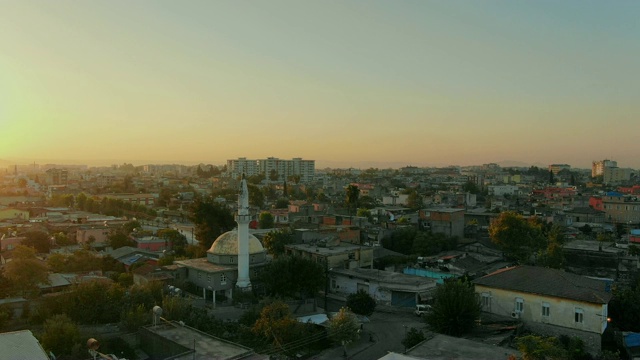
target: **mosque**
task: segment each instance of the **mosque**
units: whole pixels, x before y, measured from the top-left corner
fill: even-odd
[[[259,240],[249,233],[249,224],[251,217],[249,213],[248,194],[246,179],[242,179],[238,199],[238,212],[236,216],[237,229],[224,233],[217,238],[207,252],[206,258],[191,259],[174,262],[179,268],[175,280],[182,281],[188,281],[196,285],[198,291],[202,291],[205,302],[210,301],[215,306],[217,298],[231,299],[234,291],[248,291],[252,289],[251,278],[255,279],[260,269],[267,264],[266,252]]]

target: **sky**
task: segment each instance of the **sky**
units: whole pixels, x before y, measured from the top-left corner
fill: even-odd
[[[469,165],[507,161],[535,164],[567,163],[575,167],[590,167],[593,160],[614,159],[622,167],[640,168],[640,1],[563,0],[497,1],[394,0],[248,1],[0,0],[0,159],[9,161],[82,163],[100,165],[123,163],[224,163],[227,159],[276,157],[314,159],[318,166],[360,167]]]

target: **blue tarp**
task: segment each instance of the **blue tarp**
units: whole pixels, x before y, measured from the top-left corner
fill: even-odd
[[[629,232],[631,232],[631,235],[640,236],[640,229],[633,229]]]
[[[610,192],[608,192],[605,194],[606,196],[621,197],[623,196],[623,194],[618,192],[612,191]]]
[[[624,339],[625,345],[630,348],[635,347],[640,347],[640,333],[630,333],[626,335],[625,334]]]

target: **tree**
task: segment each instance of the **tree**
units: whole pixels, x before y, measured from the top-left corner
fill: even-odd
[[[377,203],[375,199],[370,196],[366,195],[359,197],[359,207],[366,209],[372,209],[376,207]]]
[[[542,224],[535,218],[526,219],[520,214],[513,212],[502,212],[491,224],[489,228],[489,234],[493,243],[501,247],[504,252],[506,257],[524,263],[528,261],[532,255],[543,249],[547,242],[542,231]]]
[[[460,336],[468,332],[473,329],[480,315],[481,309],[481,305],[474,291],[473,286],[469,283],[458,280],[448,281],[436,289],[435,297],[435,302],[431,311],[426,316],[427,323],[436,331],[447,335]]]
[[[477,184],[471,181],[467,181],[463,186],[462,189],[465,193],[466,192],[473,194],[478,194],[480,193],[480,189]]]
[[[315,295],[320,289],[324,287],[326,279],[324,269],[321,265],[311,260],[299,257],[291,256],[281,256],[267,265],[259,275],[260,281],[263,285],[267,294],[270,295],[284,297],[298,297],[305,298]]]
[[[259,225],[260,229],[268,229],[273,228],[274,224],[274,219],[273,215],[269,212],[268,211],[264,211],[260,213],[259,218]]]
[[[280,198],[276,201],[275,208],[278,209],[288,208],[289,203],[289,199],[285,198]]]
[[[252,332],[263,337],[273,342],[274,345],[284,350],[284,345],[292,342],[297,339],[301,324],[293,317],[287,304],[281,301],[276,301],[272,303],[265,305],[262,309],[259,317],[252,328]]]
[[[22,242],[23,245],[34,248],[38,253],[48,253],[51,247],[51,241],[48,234],[44,232],[40,231],[31,231],[27,232],[23,235],[25,238]]]
[[[623,331],[640,332],[640,304],[637,299],[640,299],[640,277],[630,285],[618,287],[616,287],[613,292],[614,296],[609,305],[609,312],[611,319],[611,325]]]
[[[359,217],[363,217],[367,218],[370,223],[373,219],[373,217],[370,210],[365,208],[359,208],[357,211],[357,216]]]
[[[186,256],[186,248],[188,244],[186,236],[179,231],[174,229],[161,229],[157,231],[157,236],[161,238],[166,240],[171,246],[171,250],[173,250],[176,256]]]
[[[274,169],[271,169],[269,175],[269,179],[272,181],[277,181],[279,178],[278,172]]]
[[[136,246],[136,242],[134,240],[130,239],[128,235],[123,233],[117,230],[108,236],[108,243],[111,248],[116,249],[127,246],[134,247]]]
[[[76,244],[74,243],[76,242],[69,238],[66,234],[62,232],[59,232],[54,234],[54,236],[55,244],[59,246],[66,246]]]
[[[405,336],[401,343],[406,348],[404,349],[408,349],[412,348],[418,344],[425,340],[425,336],[422,330],[411,327]]]
[[[279,230],[273,230],[266,234],[263,239],[263,245],[267,252],[272,255],[276,258],[280,256],[285,253],[285,245],[293,243],[293,235],[290,230],[286,229],[281,229]]]
[[[248,184],[249,202],[250,205],[255,207],[262,208],[264,205],[264,195],[258,186],[252,184]]]
[[[376,306],[376,302],[365,290],[360,289],[356,293],[348,295],[346,301],[346,306],[352,310],[356,314],[362,315],[369,316],[374,312]]]
[[[13,260],[5,265],[5,269],[4,273],[7,279],[9,279],[14,286],[23,292],[37,290],[37,284],[49,284],[47,265],[45,263],[36,258],[36,252],[33,248],[22,245],[18,245],[13,252]]]
[[[354,213],[354,210],[357,209],[358,205],[358,200],[360,192],[360,190],[357,185],[350,184],[346,189],[346,202],[349,209],[349,214]]]
[[[640,248],[638,245],[632,244],[628,247],[629,255],[636,256],[640,255]]]
[[[408,207],[414,210],[417,210],[423,207],[423,202],[422,198],[419,194],[416,189],[409,189],[407,192],[408,196],[407,201],[407,207]]]
[[[74,346],[81,343],[80,334],[77,324],[72,321],[66,314],[59,314],[52,317],[45,322],[43,332],[40,338],[40,342],[43,348],[57,356],[64,355],[71,355],[73,351]]]
[[[329,338],[335,343],[340,344],[344,347],[344,352],[346,355],[346,346],[359,338],[360,332],[360,328],[359,323],[355,315],[351,312],[349,308],[342,307],[337,314],[330,319],[328,328]]]
[[[200,244],[203,249],[208,250],[211,246],[217,237],[224,233],[233,229],[236,224],[233,216],[229,209],[222,205],[213,202],[212,200],[206,201],[198,199],[193,204],[191,210],[190,219],[195,225],[195,235]]]
[[[151,317],[150,310],[146,309],[144,305],[140,304],[126,310],[122,313],[120,322],[124,329],[131,332],[137,331],[141,327],[150,322]]]

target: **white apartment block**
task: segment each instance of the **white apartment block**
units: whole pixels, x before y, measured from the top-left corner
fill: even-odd
[[[631,179],[632,169],[627,168],[609,167],[605,167],[603,173],[603,182],[606,184],[611,184],[629,181]]]
[[[272,157],[268,157],[270,158],[253,160],[244,158],[240,158],[233,160],[227,160],[227,171],[230,176],[234,177],[238,177],[242,175],[251,176],[259,174],[264,174],[268,180],[273,170],[278,174],[278,181],[286,180],[290,176],[300,176],[300,182],[309,182],[313,180],[315,175],[315,160],[304,160],[301,158],[294,158],[290,160],[284,160]]]
[[[488,186],[488,191],[489,195],[499,196],[510,195],[517,195],[520,193],[519,188],[518,186],[512,185],[495,185],[493,186]]]

